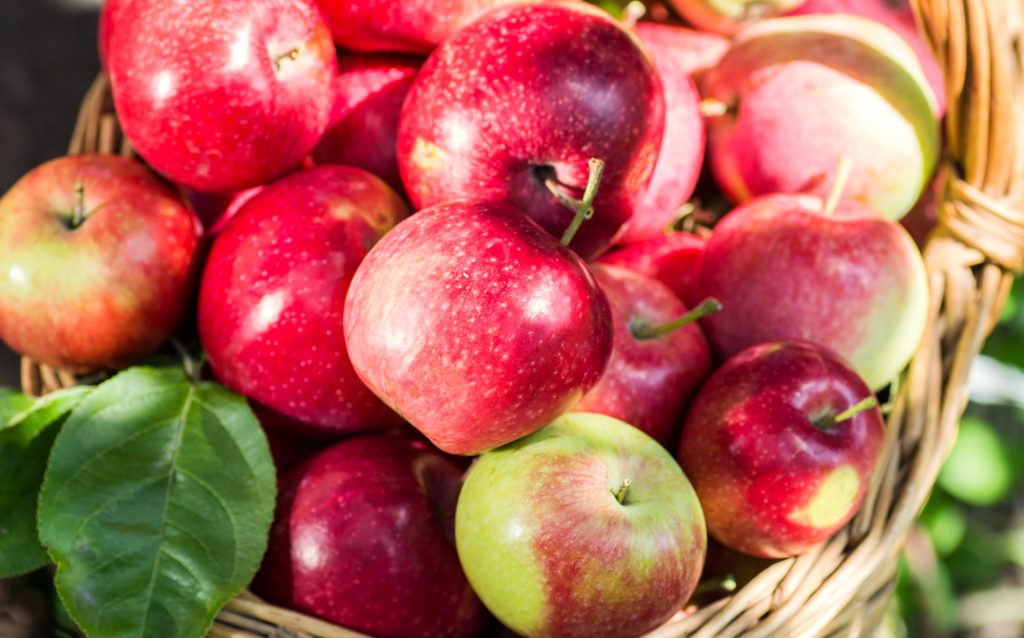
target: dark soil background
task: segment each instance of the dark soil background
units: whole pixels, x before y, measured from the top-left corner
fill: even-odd
[[[38,164],[63,154],[71,134],[80,101],[99,69],[96,47],[96,26],[99,1],[67,0],[0,0],[0,193],[6,192],[22,175]],[[18,359],[0,343],[0,385],[15,387],[18,383]]]

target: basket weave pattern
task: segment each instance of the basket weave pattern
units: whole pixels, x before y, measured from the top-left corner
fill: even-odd
[[[928,326],[922,344],[902,378],[889,416],[885,449],[863,508],[848,526],[828,542],[803,555],[776,562],[741,589],[649,634],[650,638],[855,636],[868,634],[881,622],[895,586],[895,569],[906,538],[935,481],[942,463],[955,441],[958,422],[967,401],[966,388],[969,366],[998,318],[1015,275],[1024,268],[1024,0],[911,0],[925,35],[946,72],[948,103],[945,162],[951,176],[940,208],[939,223],[924,252],[931,290]],[[317,638],[357,638],[360,634],[266,604],[245,593],[223,609],[209,635],[215,638],[288,637]],[[106,78],[100,75],[85,98],[74,131],[69,153],[102,152],[132,155],[131,147],[119,130]],[[75,376],[23,360],[21,381],[26,392],[36,395],[77,383]]]

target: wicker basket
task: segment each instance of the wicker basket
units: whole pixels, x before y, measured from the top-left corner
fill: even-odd
[[[801,556],[775,562],[740,589],[652,632],[650,638],[754,636],[858,636],[871,633],[879,625],[893,592],[899,553],[956,437],[958,422],[967,401],[966,384],[970,365],[999,316],[1014,276],[1024,268],[1024,47],[1024,0],[912,0],[919,22],[945,70],[948,99],[946,160],[951,176],[940,211],[939,227],[930,236],[925,252],[931,290],[928,327],[919,351],[903,375],[888,423],[885,451],[863,508],[851,524],[826,543]],[[266,604],[245,593],[222,610],[209,635],[215,637],[254,637],[353,638],[361,634]],[[85,98],[70,145],[70,153],[99,152],[131,154],[130,146],[119,130],[106,78],[100,75]],[[25,391],[36,395],[76,383],[74,376],[24,360],[21,380]]]

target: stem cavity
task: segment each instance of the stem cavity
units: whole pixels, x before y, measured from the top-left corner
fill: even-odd
[[[631,480],[627,478],[622,481],[622,482],[619,488],[614,494],[618,503],[622,505],[627,505],[626,500],[628,497],[631,484]]]
[[[568,247],[578,231],[584,220],[589,219],[594,215],[593,202],[597,195],[605,165],[603,159],[591,158],[588,162],[589,170],[588,181],[582,199],[578,200],[569,196],[564,193],[562,184],[552,175],[544,179],[544,184],[560,203],[574,212],[575,216],[561,238],[561,243]]]
[[[851,172],[851,162],[848,157],[844,156],[838,162],[832,189],[824,205],[822,212],[824,216],[829,217],[833,215],[840,202]]]
[[[712,313],[723,309],[720,301],[714,298],[707,298],[691,311],[674,320],[664,324],[656,326],[643,325],[631,328],[631,333],[636,340],[647,340],[657,338],[698,320]]]

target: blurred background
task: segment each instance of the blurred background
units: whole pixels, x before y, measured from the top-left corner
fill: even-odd
[[[962,422],[960,437],[910,542],[901,569],[902,578],[886,633],[898,636],[1013,638],[1024,637],[1024,285],[1018,285],[971,376],[972,401]],[[95,49],[98,0],[0,0],[0,193],[5,192],[25,171],[63,153],[70,136],[79,102],[99,69]],[[0,344],[0,386],[18,385],[18,360]]]

